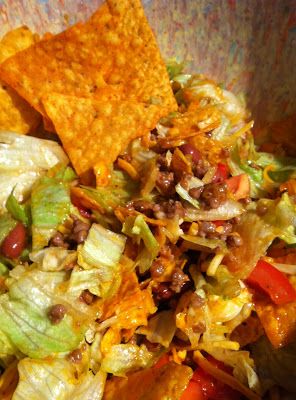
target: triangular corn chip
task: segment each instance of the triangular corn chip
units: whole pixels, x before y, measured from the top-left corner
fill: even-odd
[[[10,85],[35,108],[46,117],[46,113],[41,100],[50,93],[58,93],[82,97],[94,97],[110,99],[130,99],[149,104],[157,104],[162,110],[161,117],[176,108],[176,104],[171,88],[165,65],[162,59],[153,34],[146,19],[140,0],[109,0],[85,23],[79,23],[65,31],[40,42],[11,58],[2,64],[0,68],[0,77]]]
[[[7,131],[13,131],[19,133],[28,133],[36,128],[40,120],[40,115],[22,98],[10,87],[7,84],[0,80],[0,130]],[[0,42],[0,63],[12,56],[16,53],[29,47],[37,41],[37,36],[33,34],[27,27],[21,27],[7,33]]]
[[[154,127],[159,118],[160,110],[158,106],[145,104],[132,101],[120,101],[116,100],[108,101],[102,101],[97,99],[87,98],[82,98],[57,94],[51,94],[44,99],[43,103],[48,116],[50,117],[69,157],[76,171],[82,178],[85,182],[89,181],[91,171],[93,170],[97,180],[97,184],[101,184],[105,183],[109,170],[119,154],[125,149],[131,140],[148,132]]]

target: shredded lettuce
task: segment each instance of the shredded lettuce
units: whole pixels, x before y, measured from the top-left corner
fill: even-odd
[[[199,201],[193,198],[189,195],[189,190],[193,188],[197,188],[203,186],[204,184],[202,181],[195,177],[192,177],[188,182],[188,190],[186,190],[179,182],[176,186],[176,191],[182,199],[186,200],[189,203],[196,208],[200,208]]]
[[[21,222],[25,225],[28,226],[30,222],[31,218],[30,211],[30,207],[27,205],[21,205],[17,200],[13,194],[14,193],[11,193],[8,198],[6,202],[6,208],[8,212],[12,215],[12,217]]]
[[[38,400],[102,400],[106,377],[105,373],[101,371],[94,375],[90,371],[82,374],[78,372],[76,367],[68,361],[64,359],[42,360],[34,360],[26,358],[19,362],[18,366],[19,376],[19,382],[12,399],[15,400],[23,400],[23,399]]]
[[[82,270],[79,268],[74,268],[72,271],[71,276],[69,281],[68,292],[78,297],[86,289],[93,294],[97,296],[102,297],[102,288],[101,290],[102,282],[102,273],[100,269],[94,268],[86,270]],[[118,276],[118,283],[116,283],[116,287],[119,286],[120,280]]]
[[[174,59],[169,59],[166,64],[166,66],[170,79],[171,80],[172,80],[183,72],[185,65],[185,63],[183,62],[178,62]]]
[[[252,134],[247,134],[244,140],[240,138],[232,150],[229,165],[232,175],[238,175],[242,173],[247,173],[250,179],[251,185],[251,198],[260,198],[265,196],[269,185],[273,188],[277,188],[279,184],[292,178],[296,177],[296,159],[285,157],[263,152],[257,152]],[[267,172],[270,181],[267,186],[264,177],[264,168],[268,167],[272,167]]]
[[[125,205],[129,201],[136,190],[136,185],[134,181],[124,172],[120,171],[113,171],[112,175],[110,179],[110,184],[105,187],[101,187],[93,188],[85,186],[81,186],[81,188],[88,196],[96,201],[101,207],[103,212],[109,214],[113,214],[116,207]]]
[[[243,242],[242,246],[232,249],[232,251],[227,254],[224,262],[237,277],[243,279],[247,278],[260,258],[260,257],[264,256],[268,248],[271,244],[275,237],[272,227],[266,223],[254,212],[249,211],[241,217],[240,222],[235,226],[235,230],[240,236]]]
[[[201,250],[205,251],[208,249],[212,250],[219,249],[219,252],[227,253],[227,248],[225,242],[219,239],[212,239],[196,236],[185,234],[180,236],[184,239],[186,248],[189,248],[201,251]]]
[[[98,277],[97,282],[98,286],[96,290],[96,294],[101,297],[104,298],[108,297],[115,293],[120,283],[121,273],[121,268],[119,262],[125,246],[126,239],[123,235],[115,233],[105,228],[98,224],[93,224],[90,230],[87,238],[83,245],[78,247],[78,264],[86,270],[93,270],[92,274]],[[82,282],[86,279],[87,274],[85,273]],[[80,280],[77,276],[75,279]]]
[[[296,237],[295,233],[296,223],[296,206],[291,200],[287,193],[283,193],[280,199],[273,200],[265,199],[259,200],[258,205],[266,207],[266,213],[261,217],[263,221],[272,227],[274,232],[275,236],[283,240],[288,244],[296,244]]]
[[[65,269],[68,265],[76,261],[77,257],[77,254],[75,250],[69,250],[59,247],[48,247],[43,249],[31,252],[29,256],[31,261],[38,264],[38,268],[43,271],[61,271]]]
[[[186,208],[186,212],[185,219],[187,221],[200,221],[198,220],[204,221],[227,220],[238,216],[244,213],[245,210],[241,203],[233,200],[227,200],[216,209],[204,210],[198,209],[190,207]]]
[[[71,202],[70,200],[69,177],[69,169],[62,165],[61,168],[56,170],[54,176],[49,176],[52,174],[48,174],[48,176],[42,177],[32,190],[31,202],[32,222],[32,231],[33,249],[36,250],[41,248],[47,245],[50,238],[51,238],[59,224],[63,223],[69,214]]]
[[[21,202],[28,196],[33,185],[40,176],[44,175],[44,173],[58,163],[68,164],[68,159],[61,146],[57,142],[36,138],[31,136],[18,134],[10,132],[0,132],[0,210],[5,208],[5,204],[9,195],[13,192],[17,200]]]
[[[62,272],[43,272],[34,270],[22,273],[23,269],[20,269],[19,278],[12,278],[6,281],[10,291],[0,296],[0,330],[18,350],[32,358],[40,358],[45,357],[59,353],[64,353],[73,350],[78,346],[82,339],[85,328],[81,323],[79,327],[77,327],[71,315],[67,313],[63,319],[59,324],[53,325],[47,315],[49,308],[59,302],[59,286],[66,280],[66,273]]]
[[[138,370],[142,368],[147,368],[152,365],[156,355],[148,351],[144,345],[139,346],[131,344],[120,344],[116,345],[113,345],[107,355],[103,359],[101,369],[106,372],[118,376],[124,376],[128,373]]]
[[[17,221],[8,213],[4,213],[6,214],[0,215],[0,245],[2,242],[13,228],[17,225]]]
[[[136,265],[139,266],[140,273],[143,273],[149,269],[153,261],[156,257],[159,251],[159,245],[152,233],[148,225],[141,214],[136,216],[131,216],[127,217],[123,225],[122,232],[128,236],[134,238],[139,246],[142,240],[144,247],[139,253],[136,261]]]

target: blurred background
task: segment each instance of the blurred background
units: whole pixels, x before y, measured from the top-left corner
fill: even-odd
[[[143,0],[147,17],[156,35],[163,55],[165,59],[173,57],[187,62],[187,71],[203,73],[212,78],[237,94],[243,94],[258,126],[270,121],[276,121],[296,113],[296,0]],[[49,31],[56,33],[77,21],[87,18],[103,1],[96,0],[0,0],[0,36],[13,27],[26,25],[40,34]]]

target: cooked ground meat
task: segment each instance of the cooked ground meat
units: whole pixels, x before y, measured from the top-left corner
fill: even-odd
[[[175,192],[174,172],[164,171],[160,171],[157,178],[156,182],[156,186],[160,193],[165,196],[170,196],[174,194]]]
[[[161,345],[158,343],[153,343],[149,341],[145,338],[143,342],[143,345],[144,343],[148,351],[153,352],[160,351],[161,349]]]
[[[227,197],[227,185],[224,183],[210,183],[205,186],[200,198],[206,207],[211,209],[213,208],[217,208],[226,201]]]
[[[199,224],[199,230],[198,232],[199,236],[204,237],[205,237],[210,233],[215,233],[216,231],[216,226],[213,222],[207,221],[200,221]]]
[[[191,298],[191,304],[194,308],[198,308],[202,307],[205,303],[205,299],[204,299],[196,293],[194,293],[196,292],[192,293]]]
[[[62,304],[55,304],[57,305],[53,305],[49,310],[47,314],[49,319],[50,319],[51,323],[55,325],[60,323],[64,317],[67,311],[66,307]]]
[[[189,190],[189,194],[192,198],[197,199],[199,199],[201,195],[203,190],[203,186],[196,188],[192,188]]]
[[[189,281],[189,277],[182,271],[182,269],[177,267],[173,272],[172,277],[172,281],[170,285],[170,287],[174,292],[179,293],[180,293],[185,283]]]
[[[153,261],[153,262],[150,268],[150,273],[152,278],[155,279],[159,278],[164,272],[165,271],[165,267],[163,263],[162,262],[161,258],[158,259]]]
[[[86,239],[90,228],[90,224],[82,221],[76,217],[73,218],[73,216],[71,217],[74,219],[73,223],[71,238],[73,240],[78,244],[79,244],[83,243]]]
[[[243,240],[239,234],[240,233],[234,232],[227,237],[227,244],[231,247],[239,247],[243,245]]]
[[[197,162],[193,164],[193,168],[192,169],[195,176],[200,179],[203,178],[208,169],[208,164],[203,160],[201,159],[197,161]]]
[[[69,361],[73,363],[80,363],[82,360],[82,353],[80,349],[76,349],[72,351],[68,356]]]
[[[206,327],[205,323],[200,321],[201,322],[197,322],[195,325],[194,324],[192,328],[195,333],[204,333],[206,331]]]
[[[152,289],[153,295],[155,300],[159,302],[164,301],[171,299],[174,293],[170,288],[170,283],[164,282],[162,283],[160,283]]]
[[[59,232],[57,232],[53,237],[50,242],[50,245],[55,247],[59,247],[68,248],[69,246],[69,245],[66,241],[65,243],[65,238],[63,234]]]
[[[153,211],[155,204],[151,202],[143,200],[136,200],[129,203],[131,207],[132,207],[137,211],[142,213],[149,217],[153,217]]]
[[[158,155],[157,159],[157,163],[161,171],[168,171],[169,165],[168,166],[168,161],[165,154],[162,154]]]

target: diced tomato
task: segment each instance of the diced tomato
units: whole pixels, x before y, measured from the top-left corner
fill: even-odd
[[[197,368],[194,373],[192,378],[187,388],[182,395],[181,400],[239,400],[241,397],[240,393],[236,391],[227,385],[219,381],[206,372],[202,368]],[[230,373],[232,372],[231,368],[226,366],[221,362],[217,360],[210,356],[206,358],[216,367],[221,369],[226,372]]]
[[[91,214],[90,210],[83,206],[79,200],[76,196],[71,195],[71,200],[72,204],[76,207],[81,215],[82,216],[85,218],[89,219],[91,218]]]
[[[213,179],[213,183],[219,183],[223,182],[228,178],[229,174],[228,166],[226,164],[222,163],[218,163],[217,165],[217,169]]]
[[[217,220],[212,222],[214,223],[216,227],[222,226],[225,222],[226,221],[221,220]]]
[[[241,174],[227,179],[226,182],[228,189],[233,195],[236,200],[242,199],[248,197],[250,194],[250,183],[249,178],[247,174]]]
[[[204,400],[205,398],[203,393],[202,388],[198,382],[196,382],[192,379],[189,383],[186,389],[183,393],[180,399],[181,400]]]
[[[7,236],[2,243],[1,247],[1,251],[4,256],[11,259],[14,259],[20,256],[25,247],[26,239],[26,230],[23,224],[19,222],[14,228]]]
[[[154,368],[161,368],[161,367],[169,362],[169,356],[166,354],[164,354],[157,362],[154,366]]]
[[[246,281],[249,285],[260,289],[270,296],[271,299],[275,304],[280,305],[294,301],[296,301],[296,291],[287,278],[283,273],[264,260],[259,260],[256,266],[249,276]]]

